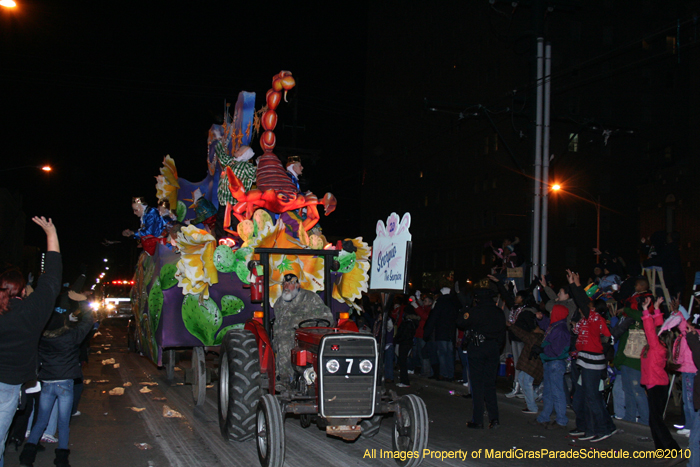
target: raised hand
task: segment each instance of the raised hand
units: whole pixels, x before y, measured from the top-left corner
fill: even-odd
[[[643,307],[643,310],[648,310],[649,306],[651,303],[651,297],[645,297],[642,307]]]
[[[653,308],[658,310],[662,302],[663,304],[664,298],[661,296],[659,296],[656,300]]]
[[[35,216],[31,220],[38,225],[43,229],[46,234],[47,238],[47,251],[60,252],[59,242],[55,226],[50,217],[48,220],[44,217]]]
[[[487,275],[488,278],[492,281],[498,283],[496,282],[500,282],[500,280],[494,276],[492,275]]]
[[[56,234],[56,229],[50,217],[48,220],[43,216],[39,217],[40,216],[36,216],[32,218],[33,223],[34,222],[42,228],[48,236],[50,234]]]

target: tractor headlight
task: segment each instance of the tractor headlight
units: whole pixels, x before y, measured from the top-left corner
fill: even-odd
[[[339,362],[337,360],[333,359],[329,360],[326,364],[326,368],[329,373],[335,373],[339,370],[340,366]]]
[[[373,366],[371,361],[366,359],[360,363],[360,369],[364,374],[368,373],[372,370]]]

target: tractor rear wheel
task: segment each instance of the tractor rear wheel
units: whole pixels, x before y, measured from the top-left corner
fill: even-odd
[[[428,440],[428,427],[429,423],[427,411],[425,404],[421,398],[411,394],[400,397],[398,404],[398,411],[394,414],[395,419],[392,440],[392,451],[417,451],[421,454],[427,446]],[[402,461],[399,457],[394,457],[397,464],[402,467],[416,467],[422,462],[422,455],[417,458],[406,458]]]
[[[220,430],[223,437],[228,440],[241,441],[247,440],[255,434],[256,420],[256,410],[262,394],[259,357],[257,341],[252,333],[246,330],[229,330],[223,339],[220,350],[218,393],[218,409]]]

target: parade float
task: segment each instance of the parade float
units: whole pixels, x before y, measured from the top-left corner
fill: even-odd
[[[228,330],[239,329],[258,311],[273,313],[272,306],[280,295],[284,274],[294,271],[298,275],[302,288],[321,293],[334,314],[348,309],[367,290],[370,248],[361,238],[349,238],[334,245],[329,244],[317,226],[320,217],[318,206],[322,205],[326,216],[335,208],[335,198],[329,193],[320,199],[311,192],[300,193],[275,153],[277,109],[295,83],[291,73],[284,70],[274,77],[262,108],[255,111],[255,93],[240,92],[231,116],[228,109],[222,125],[212,125],[207,142],[206,178],[199,182],[191,182],[178,175],[175,161],[169,156],[165,157],[156,182],[156,194],[160,201],[167,200],[178,222],[189,223],[170,239],[164,234],[150,254],[145,251],[139,257],[131,297],[134,320],[133,340],[141,352],[159,366],[165,366],[168,378],[172,380],[176,350],[192,350],[191,382],[196,405],[204,404],[206,382],[211,379],[205,360],[205,348],[219,346]],[[275,248],[298,250],[318,250],[320,254],[294,254],[268,255],[268,274],[264,276],[260,256],[255,250]],[[222,199],[226,199],[223,229],[232,234],[217,241],[211,230]],[[324,263],[329,256],[320,253],[336,249],[334,270],[330,275],[328,292],[324,294]],[[252,151],[246,150],[248,159],[235,156],[248,148],[258,133],[262,152],[255,167],[249,160]]]

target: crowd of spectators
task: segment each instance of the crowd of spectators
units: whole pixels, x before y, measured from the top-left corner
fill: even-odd
[[[515,372],[513,389],[504,396],[524,399],[523,413],[535,416],[529,423],[545,430],[568,430],[569,436],[594,443],[607,439],[619,431],[615,421],[620,420],[648,426],[656,449],[680,449],[664,419],[672,381],[679,378],[682,382],[683,423],[675,426],[677,434],[687,436],[692,453],[690,465],[700,465],[700,426],[697,373],[700,362],[700,339],[696,329],[700,311],[700,297],[695,296],[688,310],[680,304],[684,288],[676,237],[656,234],[642,249],[645,259],[631,264],[608,252],[594,251],[599,260],[587,280],[571,270],[566,270],[566,282],[556,286],[546,277],[538,277],[526,288],[521,274],[514,274],[520,281],[507,278],[519,258],[513,247],[518,241],[506,240],[494,253],[499,263],[488,277],[488,287],[460,290],[458,283],[425,293],[395,298],[388,317],[394,328],[384,340],[387,350],[398,354],[401,377],[397,387],[410,388],[409,374],[419,374],[424,377],[462,383],[471,393],[473,411],[467,427],[485,429],[484,407],[488,416],[488,427],[495,430],[500,424],[496,386],[497,376],[507,360],[512,357]],[[365,319],[377,318],[372,325],[378,337],[382,307],[365,299]],[[651,268],[664,275],[665,285],[652,287],[648,275]],[[393,359],[386,368],[387,382],[393,382]],[[573,420],[566,414],[569,407],[573,409]],[[675,458],[669,465],[681,462]]]

